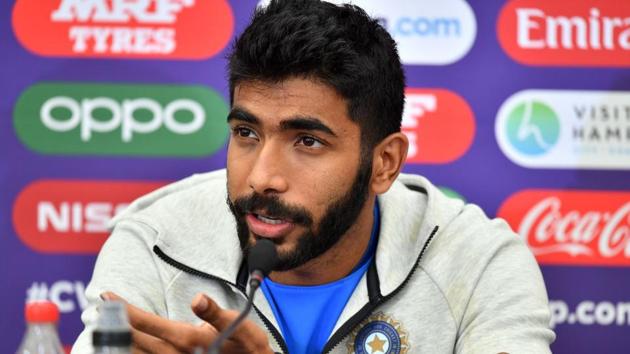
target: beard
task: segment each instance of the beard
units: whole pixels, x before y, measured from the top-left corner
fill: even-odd
[[[228,192],[227,203],[236,221],[237,233],[244,257],[252,245],[250,241],[250,231],[246,221],[246,215],[254,211],[265,210],[265,216],[281,219],[289,220],[297,226],[302,226],[307,230],[299,235],[294,249],[286,252],[278,252],[278,261],[273,271],[286,271],[296,268],[321,255],[334,246],[356,221],[367,200],[369,183],[372,172],[372,159],[361,156],[361,161],[352,185],[346,193],[328,205],[321,220],[315,225],[312,214],[306,208],[296,205],[290,205],[282,202],[277,195],[263,195],[256,193],[232,201]],[[254,234],[255,239],[261,238]]]

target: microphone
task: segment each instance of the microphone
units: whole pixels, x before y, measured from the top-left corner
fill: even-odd
[[[250,275],[250,288],[254,287],[258,288],[263,280],[271,271],[277,263],[278,259],[276,248],[273,242],[267,239],[261,239],[248,251],[248,268]]]
[[[247,261],[250,275],[249,283],[250,287],[247,299],[247,303],[245,307],[236,319],[219,335],[208,349],[208,354],[218,354],[220,348],[223,343],[235,330],[238,326],[247,316],[253,305],[253,299],[256,291],[259,287],[266,276],[271,272],[278,260],[276,248],[272,241],[265,239],[259,239],[254,246],[249,249]]]

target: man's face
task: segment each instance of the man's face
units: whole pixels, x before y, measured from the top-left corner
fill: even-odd
[[[228,179],[228,204],[235,217],[241,247],[245,250],[259,238],[266,238],[276,243],[280,261],[275,270],[281,271],[295,268],[326,252],[351,228],[365,204],[371,172],[371,156],[361,156],[360,127],[349,119],[345,100],[330,87],[312,80],[293,78],[279,83],[243,82],[234,89],[233,107],[228,119],[232,134],[229,142],[227,163]]]

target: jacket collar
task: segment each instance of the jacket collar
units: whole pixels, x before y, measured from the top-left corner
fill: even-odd
[[[234,285],[242,285],[243,275],[239,283],[239,271],[243,265],[243,259],[239,244],[234,220],[225,201],[227,196],[224,170],[194,176],[166,187],[180,195],[169,202],[170,193],[158,191],[163,203],[168,215],[176,215],[179,210],[186,210],[186,215],[174,223],[171,217],[151,222],[156,223],[157,238],[155,243],[165,254],[188,267],[224,280]],[[463,204],[459,201],[446,197],[426,179],[420,176],[401,174],[389,191],[378,197],[381,216],[380,233],[375,259],[375,267],[369,271],[371,279],[364,276],[348,304],[350,308],[364,304],[372,298],[389,295],[401,285],[414,268],[419,255],[435,227],[446,223],[458,213]],[[188,224],[186,220],[196,220],[195,226]],[[137,218],[143,219],[141,213]]]

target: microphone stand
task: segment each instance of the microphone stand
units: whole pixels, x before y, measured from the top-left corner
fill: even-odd
[[[220,354],[220,348],[224,341],[228,339],[236,329],[247,316],[253,307],[253,301],[255,293],[260,286],[264,277],[263,273],[258,270],[254,270],[251,275],[249,292],[247,296],[247,302],[245,307],[236,319],[219,335],[208,349],[207,354]]]
[[[259,288],[265,276],[269,274],[274,267],[278,260],[277,252],[274,244],[271,240],[262,239],[257,242],[249,251],[247,259],[250,276],[249,283],[250,287],[245,308],[241,312],[237,318],[222,332],[210,346],[207,351],[208,354],[218,354],[220,350],[221,345],[228,339],[247,316],[253,306],[253,301],[256,290]]]

